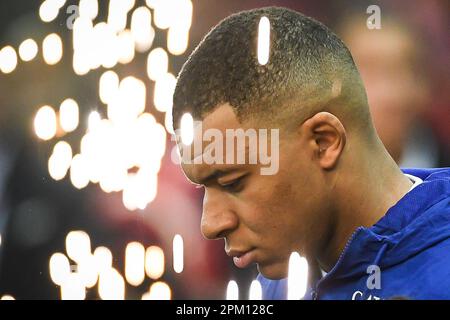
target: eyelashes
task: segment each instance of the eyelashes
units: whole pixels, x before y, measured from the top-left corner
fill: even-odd
[[[221,185],[221,188],[229,192],[234,193],[241,191],[243,177],[241,177],[229,183]]]
[[[222,183],[216,182],[215,184],[221,189],[227,192],[232,193],[236,193],[242,191],[243,187],[243,179],[247,176],[245,175],[240,177],[239,177],[230,182],[226,183]],[[205,189],[210,186],[207,185],[197,184],[193,186],[195,187],[193,188],[200,189]]]

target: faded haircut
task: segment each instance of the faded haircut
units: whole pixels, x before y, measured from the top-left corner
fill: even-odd
[[[173,99],[173,129],[179,128],[182,115],[188,111],[195,119],[202,119],[220,105],[226,103],[231,105],[239,120],[254,119],[282,125],[297,125],[319,111],[329,111],[340,117],[346,125],[355,124],[360,128],[372,128],[365,90],[350,52],[342,41],[329,29],[321,23],[300,13],[285,8],[269,7],[236,13],[222,21],[207,34],[190,56],[179,73]],[[257,57],[257,41],[259,19],[264,16],[269,19],[271,27],[269,62],[264,65],[259,65]]]

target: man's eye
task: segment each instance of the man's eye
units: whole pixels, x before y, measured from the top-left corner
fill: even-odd
[[[236,192],[240,191],[241,187],[241,184],[242,178],[239,178],[231,182],[226,184],[222,184],[221,187],[225,190],[229,191],[230,192]]]

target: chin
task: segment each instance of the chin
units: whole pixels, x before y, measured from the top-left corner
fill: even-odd
[[[288,266],[284,263],[274,263],[272,264],[258,264],[257,267],[259,272],[266,278],[272,280],[279,280],[287,277],[288,275]]]

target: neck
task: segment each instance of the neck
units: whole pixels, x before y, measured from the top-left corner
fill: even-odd
[[[379,140],[367,152],[359,153],[357,159],[349,155],[343,162],[347,162],[345,171],[335,177],[334,219],[331,235],[324,248],[317,258],[320,265],[326,272],[330,271],[337,261],[354,231],[360,226],[369,227],[373,225],[384,216],[388,209],[394,205],[408,192],[412,185],[411,181],[404,175]]]

